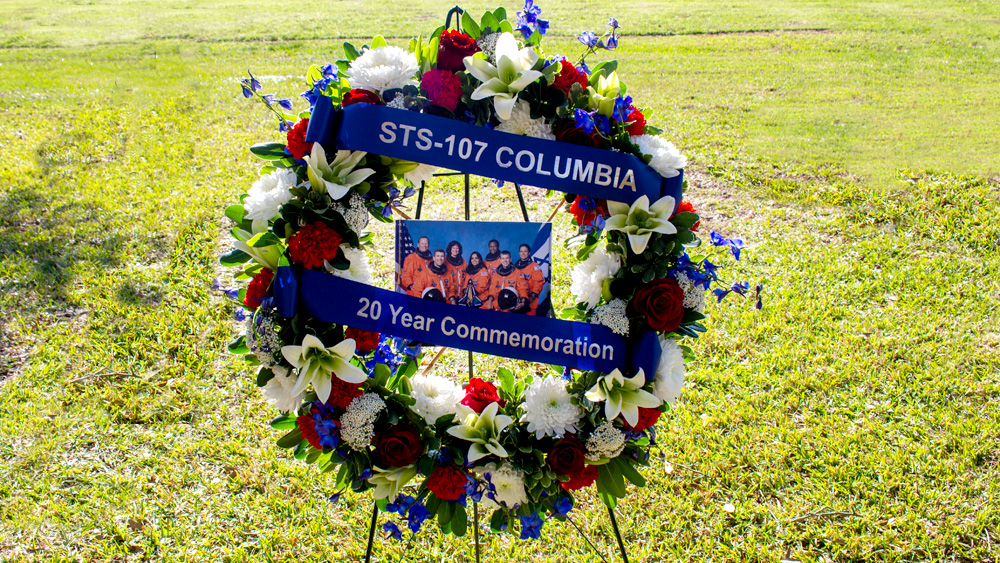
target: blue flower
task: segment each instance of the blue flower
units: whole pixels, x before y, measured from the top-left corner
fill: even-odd
[[[616,34],[612,34],[607,40],[606,47],[607,50],[614,50],[618,45],[618,38]]]
[[[578,66],[577,67],[577,71],[587,75],[590,76],[591,72],[589,68],[586,64],[585,62],[581,61],[580,65]]]
[[[290,129],[289,122],[283,119],[279,121],[279,132],[285,133],[286,132]],[[286,147],[286,152],[288,152]]]
[[[234,319],[237,321],[244,321],[246,318],[246,310],[241,307],[234,310]]]
[[[591,48],[595,48],[597,46],[599,39],[597,35],[590,31],[583,31],[577,38],[580,42],[587,46]]]
[[[593,198],[583,196],[578,198],[577,203],[578,207],[583,211],[588,211],[592,209],[597,205]]]
[[[396,513],[402,515],[405,513],[407,507],[412,503],[414,499],[408,495],[399,494],[395,500],[386,506],[385,511],[391,513]]]
[[[325,78],[331,80],[337,78],[337,69],[333,64],[329,64],[329,63],[321,68],[321,75]]]
[[[572,372],[571,368],[567,367],[564,367],[563,370],[562,377],[564,380],[571,381],[572,379]]]
[[[333,494],[328,498],[328,502],[332,504],[336,504],[340,499],[342,495],[338,492]]]
[[[607,25],[613,30],[617,30],[620,27],[618,22],[617,21],[614,17],[611,17]]]
[[[243,94],[245,98],[250,98],[253,96],[253,92],[246,85],[241,83],[242,91]]]
[[[291,99],[286,98],[282,98],[277,100],[277,104],[281,107],[287,111],[292,111],[293,107]]]
[[[733,254],[736,260],[740,260],[740,250],[744,248],[744,242],[740,239],[734,238],[732,239],[724,237],[720,234],[713,230],[710,233],[710,240],[712,245],[719,247],[724,246],[728,246]]]
[[[630,115],[631,114],[632,100],[631,96],[626,96],[624,97],[618,96],[615,101],[612,117],[617,121],[622,122],[627,122]]]
[[[261,83],[256,79],[248,69],[248,75],[251,77],[249,82],[251,89],[255,92],[261,89],[262,87]]]
[[[320,444],[325,447],[336,448],[340,441],[340,435],[337,429],[338,425],[337,421],[330,419],[325,419],[316,422],[315,429],[319,438]]]
[[[610,122],[608,117],[602,114],[598,114],[593,115],[593,120],[598,130],[602,135],[607,136],[610,134]]]
[[[598,231],[603,231],[606,225],[606,220],[603,216],[598,214],[592,222],[592,226]]]
[[[537,512],[533,512],[530,516],[524,516],[520,517],[521,528],[520,539],[536,539],[540,538],[541,529],[544,523],[542,519],[538,517]]]
[[[756,294],[756,301],[755,308],[759,310],[763,307],[761,295],[763,290],[763,283],[758,283],[755,288]]]
[[[412,533],[417,533],[421,527],[422,523],[430,517],[430,513],[422,503],[414,503],[409,509],[407,513],[407,523],[408,527]]]
[[[402,533],[396,524],[391,521],[386,521],[382,526],[383,531],[387,533],[387,537],[394,539],[398,541],[402,539]]]
[[[595,123],[593,117],[587,112],[582,109],[576,109],[574,113],[575,123],[576,127],[583,130],[584,132],[589,134],[594,131]]]
[[[572,509],[574,505],[572,496],[563,496],[554,503],[553,508],[553,512],[560,516],[566,516]]]

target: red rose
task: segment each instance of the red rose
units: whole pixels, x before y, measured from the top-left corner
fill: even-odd
[[[674,215],[684,212],[696,213],[695,209],[691,203],[686,201],[682,201],[678,206],[676,213]],[[700,219],[689,230],[697,232],[700,225]]]
[[[305,141],[306,132],[308,128],[309,118],[297,121],[294,125],[286,134],[286,150],[297,160],[302,160],[305,154],[310,152],[313,144]]]
[[[559,483],[564,490],[571,491],[577,490],[592,485],[598,477],[598,467],[591,465],[587,465],[582,471],[570,475],[570,481]]]
[[[582,226],[590,226],[599,214],[606,218],[610,216],[606,200],[590,198],[589,197],[577,195],[570,207],[570,212],[575,218],[578,224]],[[586,202],[589,198],[591,207],[592,208],[585,210],[581,208],[581,203]]]
[[[556,443],[547,455],[546,460],[548,464],[557,475],[562,475],[575,474],[583,471],[585,464],[585,460],[586,448],[584,442],[574,436],[570,436],[563,439]]]
[[[342,238],[336,231],[324,222],[314,222],[305,226],[288,239],[288,249],[292,261],[300,264],[309,269],[318,269],[323,267],[323,261],[335,259]]]
[[[380,333],[351,327],[345,331],[345,337],[355,339],[356,351],[362,353],[366,353],[375,349],[378,345],[380,337]]]
[[[637,136],[645,134],[646,121],[643,113],[634,107],[630,107],[631,111],[626,121],[632,122],[626,127],[626,130],[630,136]]]
[[[428,97],[433,104],[446,108],[453,112],[456,109],[463,94],[461,85],[461,81],[455,73],[443,70],[430,70],[421,76],[421,87],[428,93]]]
[[[604,141],[595,132],[589,134],[576,126],[574,120],[563,120],[554,127],[553,132],[557,141],[565,142],[578,145],[599,148],[603,147]]]
[[[585,92],[588,85],[588,79],[587,75],[578,71],[574,65],[564,58],[561,62],[561,67],[558,75],[556,76],[552,86],[561,90],[568,96],[573,83],[579,83]]]
[[[441,500],[454,501],[458,500],[465,492],[465,488],[468,478],[466,473],[454,465],[449,465],[436,468],[427,478],[424,483],[428,490]]]
[[[355,384],[347,382],[334,375],[331,377],[331,390],[328,398],[326,404],[336,407],[345,411],[352,400],[362,395],[361,384]]]
[[[420,435],[416,430],[409,426],[397,425],[379,433],[376,437],[372,456],[375,464],[381,467],[402,467],[414,463],[424,453],[424,447]]]
[[[684,314],[683,302],[684,293],[675,280],[668,278],[664,278],[647,284],[636,292],[632,304],[633,308],[639,313],[646,316],[647,323],[653,330],[661,332],[671,332],[678,329]]]
[[[357,103],[370,103],[378,105],[385,105],[380,96],[375,92],[365,89],[352,89],[342,98],[341,107],[345,107]]]
[[[461,404],[465,405],[480,413],[492,402],[498,402],[502,408],[506,403],[499,396],[495,386],[491,383],[478,378],[472,378],[465,388],[466,396],[462,399]]]
[[[312,414],[306,414],[297,417],[296,422],[303,436],[312,447],[319,449],[324,448],[320,442],[319,437],[315,429],[315,421]]]
[[[249,308],[256,309],[268,295],[270,286],[274,276],[274,272],[269,268],[265,267],[255,275],[249,284],[245,293],[243,304]]]
[[[662,413],[660,410],[656,409],[642,407],[638,407],[639,417],[636,425],[634,427],[625,421],[624,426],[629,429],[636,431],[642,431],[654,425],[657,421]]]
[[[463,60],[466,56],[470,56],[480,51],[480,49],[476,42],[469,36],[457,30],[446,30],[442,32],[439,41],[439,48],[437,60],[437,68],[441,70],[456,72],[465,70]]]

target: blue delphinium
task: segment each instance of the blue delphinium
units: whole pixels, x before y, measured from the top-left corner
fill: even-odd
[[[545,35],[549,26],[549,21],[540,19],[541,9],[535,5],[533,0],[525,0],[525,4],[523,10],[517,12],[518,20],[517,18],[516,28],[522,34],[525,39],[529,39],[536,30],[541,35]]]
[[[574,112],[575,124],[577,128],[582,129],[585,133],[589,134],[593,132],[595,127],[595,123],[591,114],[581,109],[576,109]]]
[[[740,260],[740,251],[744,248],[744,244],[743,240],[736,238],[726,238],[714,230],[710,232],[710,241],[712,245],[718,247],[725,246],[729,247],[736,260]]]
[[[391,521],[386,521],[382,526],[383,531],[387,533],[387,537],[397,540],[397,541],[402,539],[402,533],[396,524]]]
[[[557,500],[553,506],[553,512],[558,515],[565,517],[572,509],[574,505],[572,496],[563,496]]]
[[[425,505],[416,501],[409,509],[407,512],[407,523],[408,527],[412,533],[417,533],[419,530],[423,522],[428,519],[431,515]]]
[[[590,48],[596,48],[599,41],[599,37],[594,33],[588,30],[589,31],[583,31],[577,38],[581,43]]]
[[[521,528],[520,535],[520,539],[539,539],[544,522],[538,515],[537,512],[533,512],[530,516],[524,516],[520,517]]]

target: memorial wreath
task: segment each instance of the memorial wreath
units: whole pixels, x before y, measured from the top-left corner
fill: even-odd
[[[467,501],[495,506],[489,525],[495,530],[517,529],[521,538],[538,537],[546,518],[565,518],[573,506],[573,492],[593,485],[609,508],[626,494],[626,482],[641,487],[656,437],[654,424],[679,396],[692,351],[680,342],[702,333],[706,295],[719,281],[717,265],[688,251],[700,246],[698,214],[681,196],[685,157],[646,120],[651,116],[628,96],[614,61],[587,66],[586,56],[618,46],[618,23],[612,18],[604,34],[582,33],[583,54],[574,60],[544,53],[540,44],[549,24],[530,0],[512,21],[502,7],[475,20],[463,12],[458,29],[441,28],[400,48],[379,37],[359,49],[345,43],[345,59],[307,70],[309,110],[293,113],[293,101],[266,94],[253,74],[241,82],[244,96],[261,100],[278,121],[284,140],[253,145],[250,152],[265,161],[258,179],[225,213],[234,223],[235,248],[220,259],[245,287],[228,293],[245,308],[246,330],[228,346],[257,368],[256,382],[267,401],[282,413],[270,425],[286,432],[276,444],[335,477],[337,492],[373,490],[379,508],[393,513],[414,532],[433,516],[443,531],[462,536],[468,527]],[[374,239],[366,229],[370,219],[387,222],[439,167],[562,191],[578,232],[567,242],[577,250],[571,288],[578,304],[560,311],[561,320],[485,310],[419,299],[374,287],[365,252]],[[550,374],[519,379],[502,367],[493,378],[473,378],[462,385],[446,377],[418,372],[423,351],[420,342],[553,364]],[[738,259],[742,241],[711,233],[711,246]],[[753,296],[744,282],[713,290],[719,300],[731,293]],[[384,531],[399,538],[400,526],[387,520]]]

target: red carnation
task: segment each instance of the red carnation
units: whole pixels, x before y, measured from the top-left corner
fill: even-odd
[[[568,96],[573,83],[579,83],[585,91],[589,83],[587,75],[578,71],[574,65],[565,59],[561,60],[561,68],[552,85],[552,86],[561,90]]]
[[[315,421],[312,414],[306,414],[297,417],[296,422],[303,436],[311,446],[318,449],[322,449],[323,447],[320,442],[319,437],[315,429]]]
[[[678,206],[676,213],[674,215],[679,213],[686,212],[697,213],[694,207],[691,203],[686,201],[682,201]],[[700,219],[689,229],[696,232],[697,232],[700,225]]]
[[[287,143],[286,146],[287,151],[297,160],[302,160],[304,155],[310,152],[313,144],[305,142],[306,133],[310,119],[306,118],[298,121],[294,125],[286,134]]]
[[[461,86],[461,81],[455,73],[444,70],[435,69],[424,73],[421,79],[421,87],[428,93],[428,97],[433,104],[446,108],[453,112],[456,109],[463,94]]]
[[[491,402],[498,402],[501,407],[505,406],[505,401],[499,398],[495,385],[491,383],[478,378],[472,378],[465,388],[466,396],[462,399],[461,404],[468,406],[478,413],[481,413]]]
[[[324,222],[314,222],[305,226],[287,240],[291,261],[298,263],[309,269],[318,269],[323,267],[323,260],[332,260],[336,255],[342,240],[341,236],[332,228]]]
[[[560,483],[560,486],[567,491],[574,491],[592,485],[598,477],[598,467],[591,465],[586,465],[582,471],[570,475],[570,481]]]
[[[372,458],[376,465],[380,467],[402,467],[415,463],[423,453],[424,449],[420,435],[413,427],[398,425],[378,433],[375,440]]]
[[[636,431],[642,431],[654,425],[657,421],[662,413],[660,410],[656,409],[642,407],[638,407],[639,415],[636,425],[632,426],[625,420],[624,426],[629,429]]]
[[[245,293],[243,304],[249,308],[256,309],[267,296],[269,292],[270,285],[274,276],[274,272],[270,269],[266,267],[255,275],[249,284]]]
[[[358,103],[370,103],[378,105],[385,105],[380,96],[375,92],[365,89],[351,89],[348,93],[344,95],[340,106],[344,107]]]
[[[444,30],[441,35],[439,41],[439,48],[437,60],[437,69],[455,72],[465,70],[463,61],[465,57],[470,56],[480,51],[479,46],[470,36],[457,30]]]
[[[582,226],[587,226],[591,225],[598,215],[606,218],[610,216],[606,200],[601,199],[587,198],[591,200],[593,206],[589,210],[585,210],[580,207],[581,202],[587,200],[581,199],[588,197],[577,195],[570,207],[570,212],[575,218],[578,224]]]
[[[334,375],[331,377],[331,391],[326,403],[345,411],[352,400],[362,395],[361,385],[347,382]]]
[[[441,500],[450,501],[456,501],[464,494],[466,485],[468,478],[466,473],[454,465],[449,465],[436,468],[427,478],[424,483],[428,490]]]
[[[560,121],[554,128],[553,132],[557,141],[569,143],[584,146],[599,148],[603,147],[604,141],[599,137],[597,132],[587,133],[576,126],[573,119]]]
[[[345,332],[345,338],[355,339],[356,351],[363,354],[370,352],[375,349],[378,345],[381,333],[350,327]]]
[[[678,329],[684,315],[683,301],[684,293],[675,280],[667,278],[652,281],[640,289],[635,294],[632,304],[635,311],[645,316],[650,328],[659,332],[671,332]]]
[[[639,136],[645,134],[646,121],[643,113],[638,109],[633,106],[629,115],[627,121],[631,122],[626,128],[626,130],[630,136]]]
[[[570,436],[561,440],[555,444],[546,457],[546,462],[553,470],[558,475],[576,474],[584,470],[585,464],[586,447],[584,442],[574,436]]]

